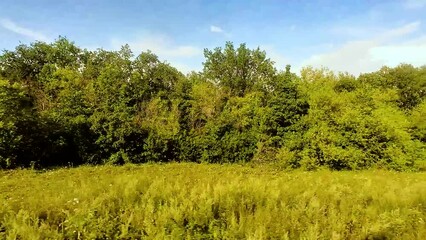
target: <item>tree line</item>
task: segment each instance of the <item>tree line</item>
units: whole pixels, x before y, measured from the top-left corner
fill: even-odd
[[[111,163],[115,164],[178,161],[221,163],[239,163],[244,162],[273,163],[285,168],[315,169],[322,167],[339,170],[378,168],[402,170],[415,170],[426,158],[426,68],[403,64],[393,68],[383,67],[375,72],[362,74],[358,77],[345,73],[335,73],[326,69],[303,68],[299,75],[292,72],[290,66],[278,71],[263,50],[250,49],[244,44],[236,46],[229,42],[222,47],[204,51],[203,70],[185,75],[150,51],[135,56],[127,44],[118,51],[82,49],[62,36],[53,43],[35,42],[28,45],[21,44],[11,51],[4,50],[0,57],[0,168],[67,166]]]

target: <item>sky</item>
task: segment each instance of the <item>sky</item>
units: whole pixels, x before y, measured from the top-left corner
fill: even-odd
[[[310,1],[298,0],[139,0],[36,0],[0,0],[0,49],[13,50],[19,43],[27,44],[37,40],[48,42],[53,41],[63,35],[80,47],[92,50],[99,48],[110,50],[117,50],[127,42],[136,55],[148,49],[183,72],[202,70],[203,49],[208,48],[223,47],[228,40],[236,44],[245,43],[251,48],[259,47],[267,52],[267,56],[273,60],[277,69],[283,70],[286,64],[291,64],[294,71],[299,71],[302,67],[311,66],[316,68],[323,67],[356,75],[362,72],[376,71],[382,66],[395,66],[401,63],[407,63],[419,66],[426,65],[426,0],[343,0],[339,1],[325,0]]]

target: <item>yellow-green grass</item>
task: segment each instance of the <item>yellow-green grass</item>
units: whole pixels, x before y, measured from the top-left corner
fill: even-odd
[[[339,172],[322,171],[314,172],[282,172],[270,167],[256,167],[232,165],[175,164],[142,165],[86,167],[40,172],[29,170],[0,171],[0,239],[426,239],[426,173],[402,173],[383,171]]]

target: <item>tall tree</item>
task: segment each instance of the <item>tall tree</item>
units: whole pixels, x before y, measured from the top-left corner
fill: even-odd
[[[273,63],[270,59],[266,57],[266,53],[258,48],[254,50],[248,49],[245,44],[241,44],[236,50],[232,42],[227,42],[224,49],[219,47],[212,50],[205,49],[204,52],[205,59],[204,66],[204,73],[207,78],[220,86],[228,89],[233,95],[242,96],[247,92],[256,88],[258,89],[267,88],[271,80],[276,73]]]

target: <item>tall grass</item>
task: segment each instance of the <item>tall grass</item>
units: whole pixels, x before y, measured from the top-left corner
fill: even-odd
[[[271,168],[228,165],[184,164],[151,165],[116,167],[112,166],[84,167],[42,172],[20,170],[0,172],[0,239],[426,239],[426,173],[401,173],[381,171],[353,172],[281,172]]]

